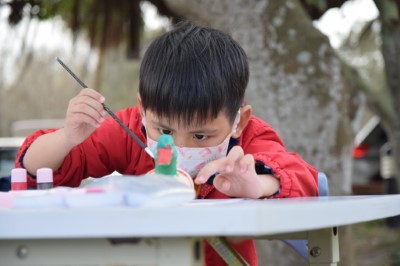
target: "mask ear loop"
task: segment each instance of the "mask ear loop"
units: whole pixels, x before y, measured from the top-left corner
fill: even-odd
[[[236,132],[237,127],[240,121],[240,109],[239,109],[236,116],[233,124],[232,129],[231,135],[235,134]]]
[[[144,126],[146,135],[146,139],[149,139],[148,130],[146,124],[146,117],[144,113],[140,115],[142,115],[142,125]]]
[[[144,112],[142,113],[141,114],[142,119],[142,123],[146,128],[146,117]]]

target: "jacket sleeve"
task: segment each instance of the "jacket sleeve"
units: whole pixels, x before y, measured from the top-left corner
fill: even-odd
[[[82,179],[89,177],[101,177],[109,174],[114,171],[123,172],[130,161],[134,159],[129,151],[132,146],[128,144],[128,136],[116,122],[109,117],[92,135],[83,142],[72,149],[63,162],[59,169],[54,172],[54,182],[55,186],[70,186],[75,187],[80,185]],[[18,152],[15,163],[16,167],[23,167],[23,158],[27,150],[34,141],[41,136],[53,132],[58,129],[49,129],[47,130],[40,130],[27,137]],[[36,186],[35,173],[29,173],[28,184],[31,188]],[[121,120],[129,125],[129,114],[119,112],[117,114]]]
[[[318,196],[318,173],[316,169],[303,160],[300,156],[295,153],[286,151],[286,149],[282,141],[273,128],[261,120],[251,119],[242,136],[242,144],[245,154],[253,154],[255,160],[261,161],[272,170],[274,176],[280,180],[280,192],[273,197],[291,197],[314,196]]]

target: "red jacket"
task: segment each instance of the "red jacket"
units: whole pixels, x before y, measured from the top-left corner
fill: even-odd
[[[109,118],[85,141],[71,150],[64,160],[60,168],[54,172],[54,185],[78,187],[83,179],[89,177],[101,177],[116,171],[122,174],[133,175],[142,175],[154,168],[154,164],[147,153],[113,120]],[[281,140],[272,127],[257,117],[252,116],[242,134],[238,143],[243,149],[245,154],[253,154],[255,160],[259,160],[272,169],[274,176],[280,180],[280,193],[274,197],[287,197],[318,196],[318,190],[317,171],[296,154],[287,152]],[[142,119],[138,107],[132,107],[117,112],[117,116],[146,144],[146,136],[142,130]],[[257,257],[253,241],[245,241],[240,244],[232,245],[237,249],[250,265],[257,265]],[[34,140],[41,135],[51,132],[57,129],[40,130],[27,137],[19,151],[15,163],[17,167],[23,167],[22,162],[24,154]],[[211,185],[206,184],[201,188],[200,195],[204,198],[227,198],[227,196],[221,193]],[[216,253],[206,244],[206,257],[207,265],[225,265]],[[28,186],[36,187],[36,180],[29,176]]]

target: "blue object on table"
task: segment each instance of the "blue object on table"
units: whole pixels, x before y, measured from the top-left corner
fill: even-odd
[[[0,177],[0,191],[3,192],[7,192],[11,190],[11,176],[6,176],[4,177]]]

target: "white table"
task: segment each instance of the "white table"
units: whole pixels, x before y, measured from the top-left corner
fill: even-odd
[[[380,219],[400,214],[400,195],[383,195],[381,196],[349,196],[281,199],[267,200],[199,200],[180,206],[157,208],[132,208],[124,207],[112,208],[64,209],[0,210],[0,265],[175,265],[202,265],[202,250],[201,239],[214,236],[239,236],[255,238],[284,239],[309,239],[310,265],[336,265],[339,260],[339,255],[337,227],[357,223]]]

